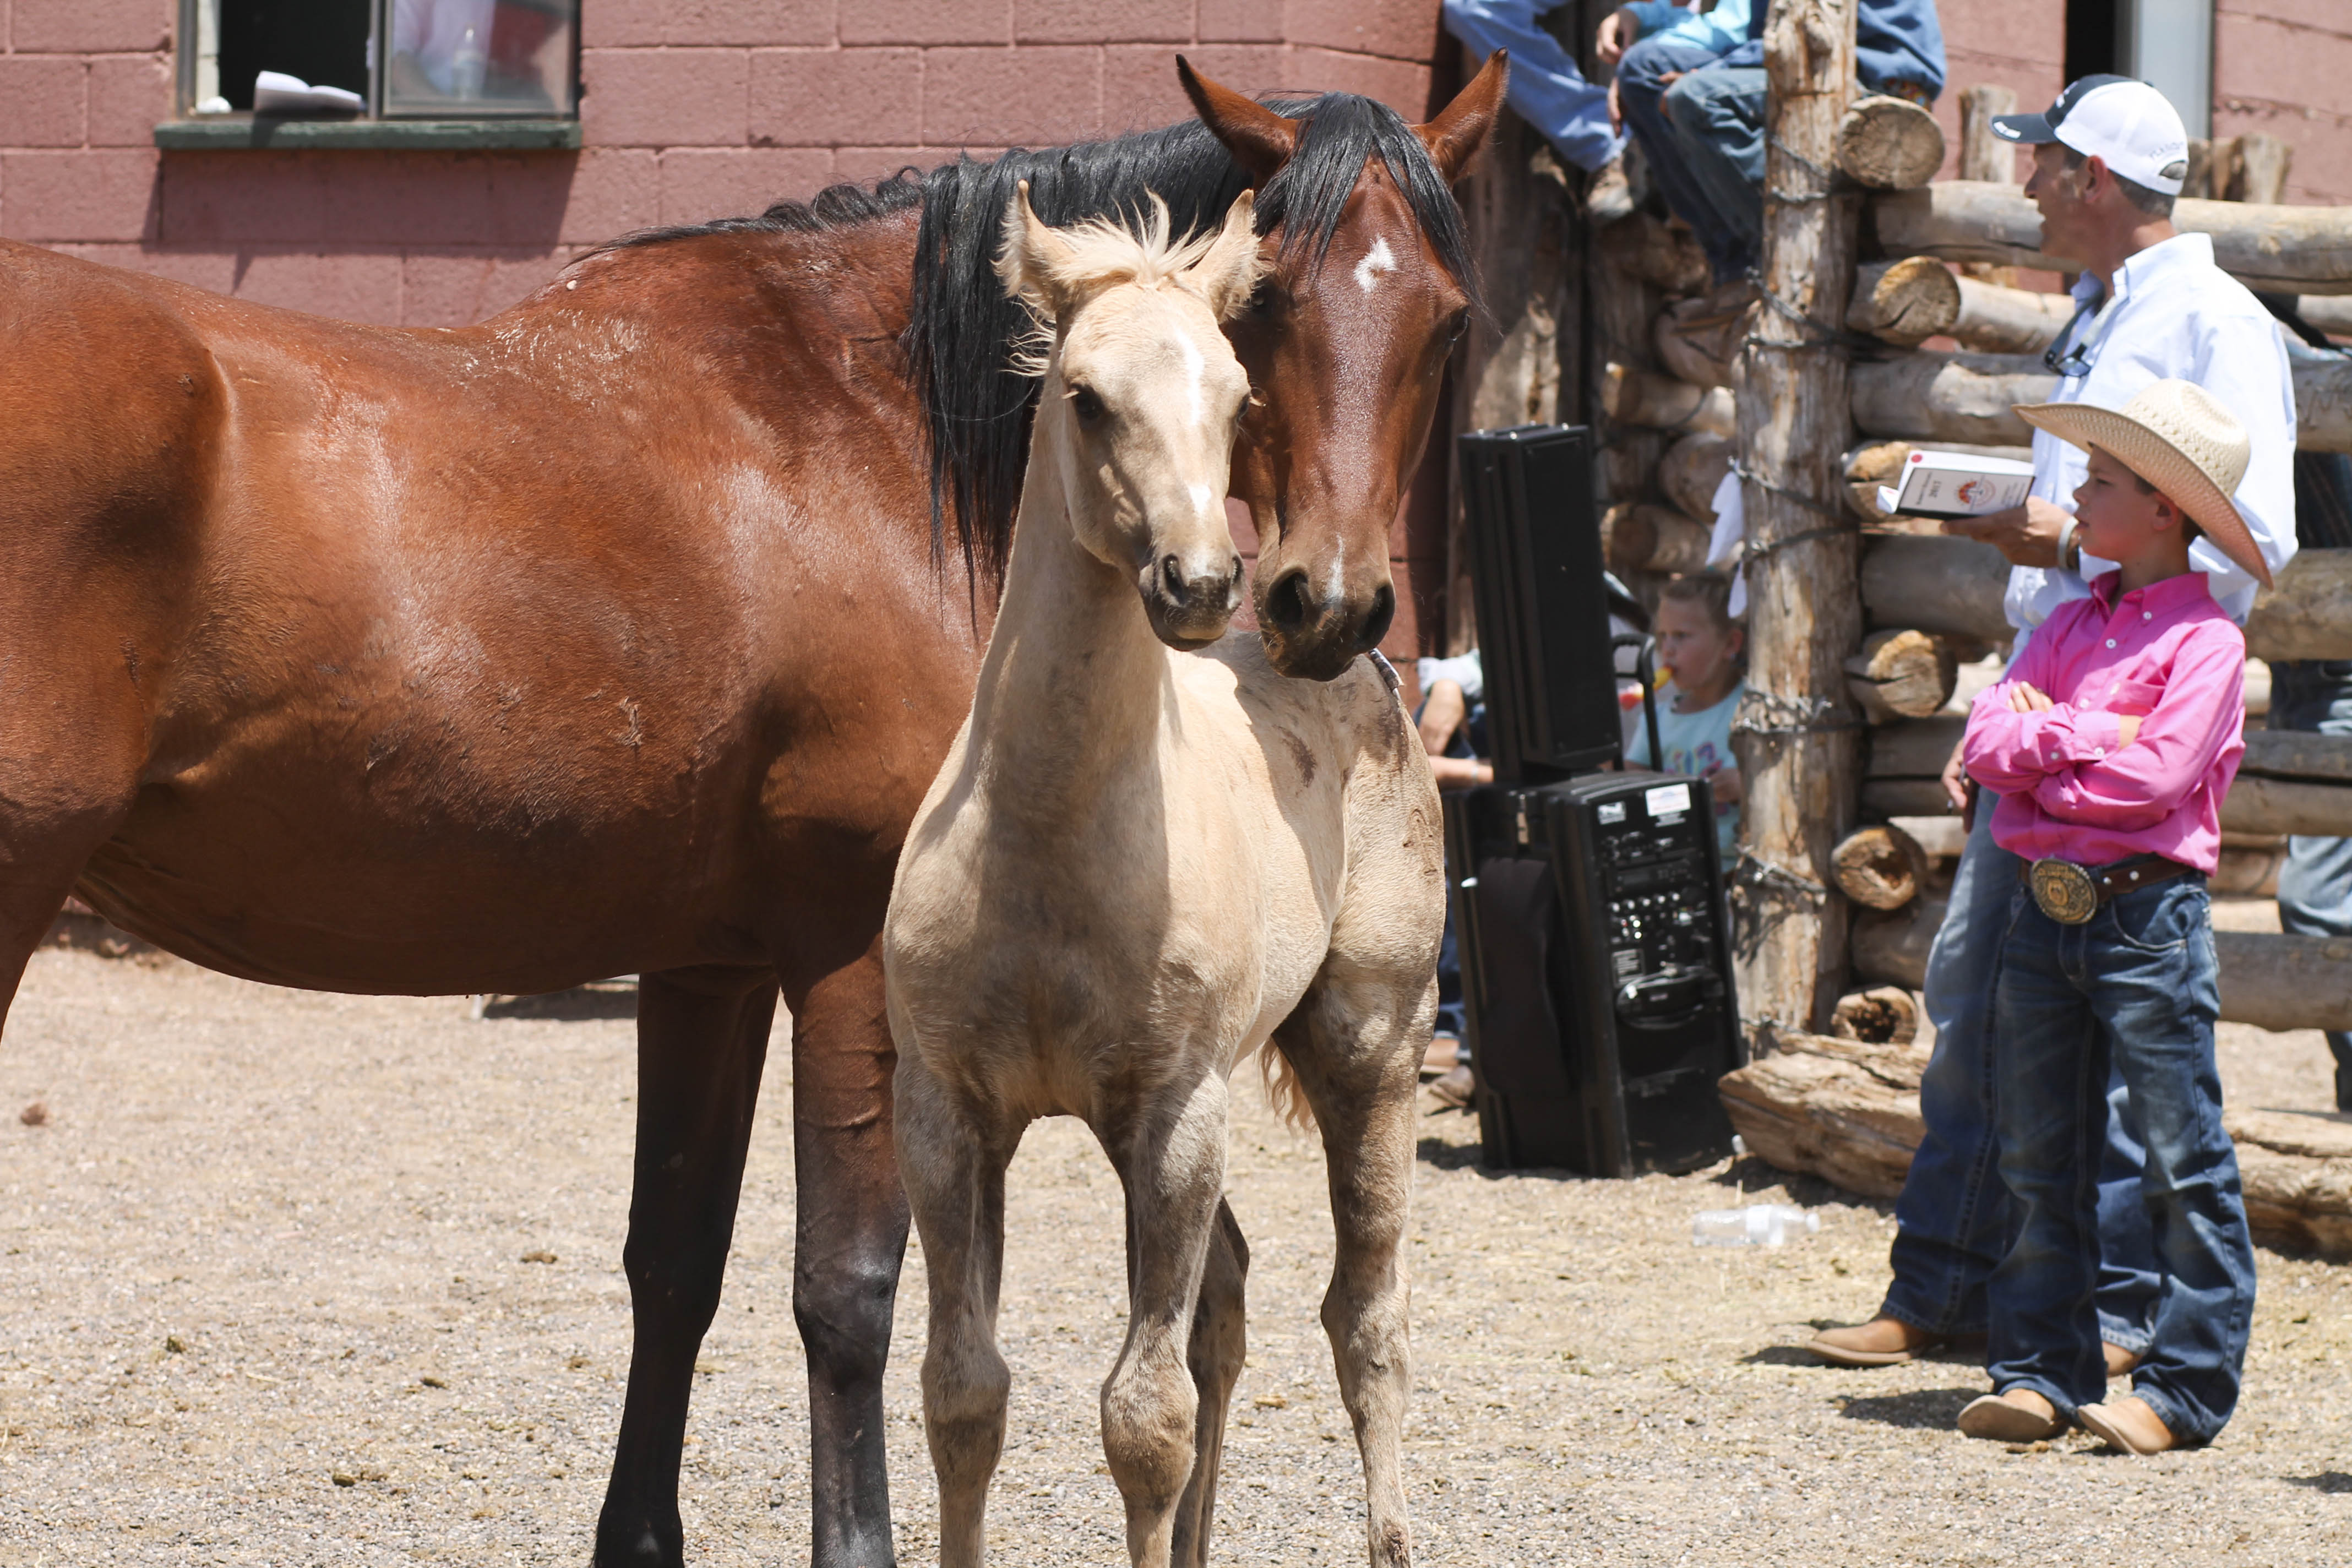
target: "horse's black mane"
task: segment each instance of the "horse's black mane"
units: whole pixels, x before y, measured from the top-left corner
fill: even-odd
[[[933,552],[944,560],[950,516],[971,577],[999,577],[1010,548],[1039,382],[1013,371],[1011,348],[1031,327],[1024,309],[1005,296],[993,268],[1006,207],[1024,178],[1037,216],[1052,225],[1140,213],[1150,192],[1168,203],[1174,234],[1215,226],[1249,180],[1203,123],[1196,120],[1103,142],[1036,152],[1016,149],[989,163],[964,158],[923,174],[909,168],[873,186],[833,185],[805,203],[780,202],[760,216],[646,231],[614,243],[623,247],[715,233],[826,233],[920,205],[911,320],[903,338],[929,436]],[[1459,211],[1442,174],[1406,122],[1387,105],[1354,94],[1328,93],[1307,99],[1269,99],[1268,108],[1304,122],[1297,153],[1259,193],[1255,211],[1261,234],[1281,226],[1285,255],[1321,262],[1360,171],[1376,155],[1409,202],[1439,260],[1475,295],[1475,284]]]

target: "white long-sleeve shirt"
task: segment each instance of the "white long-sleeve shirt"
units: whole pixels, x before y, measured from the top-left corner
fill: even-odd
[[[2216,267],[2210,236],[2185,233],[2134,254],[2116,270],[2113,295],[2095,316],[2080,318],[2064,341],[2069,350],[2053,400],[2118,408],[2157,379],[2178,378],[2196,383],[2242,421],[2251,441],[2251,460],[2233,498],[2274,577],[2296,551],[2293,465],[2296,418],[2288,358],[2273,318],[2243,285]],[[2080,574],[2058,568],[2012,567],[2003,606],[2011,624],[2029,633],[2062,603],[2088,596],[2087,582],[2115,566],[2085,553]],[[2035,477],[2030,492],[2071,512],[2088,465],[2084,451],[2037,429],[2032,448]],[[2208,575],[2213,599],[2242,626],[2253,605],[2258,584],[2206,538],[2191,545],[2190,563]],[[2099,300],[2099,279],[2085,270],[2073,290],[2078,306]]]

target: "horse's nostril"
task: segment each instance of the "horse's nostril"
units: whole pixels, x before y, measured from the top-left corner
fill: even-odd
[[[1307,625],[1311,617],[1305,573],[1294,572],[1280,579],[1268,595],[1266,615],[1276,626],[1286,632],[1297,632]]]
[[[1186,601],[1186,586],[1178,558],[1173,552],[1163,557],[1161,572],[1164,589],[1171,600],[1181,605]]]
[[[1375,593],[1370,609],[1357,639],[1360,651],[1378,647],[1391,627],[1395,612],[1395,595],[1391,585],[1383,584]]]

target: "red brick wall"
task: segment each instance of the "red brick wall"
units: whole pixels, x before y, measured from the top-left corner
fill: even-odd
[[[2352,205],[2352,4],[2345,0],[2219,0],[2215,44],[2214,135],[2221,136],[2262,132],[2283,137],[2295,148],[2285,199],[2294,204]]]
[[[150,131],[173,111],[174,0],[0,0],[0,234],[185,279],[223,292],[362,321],[427,325],[467,323],[523,296],[584,247],[635,227],[749,212],[828,184],[1017,143],[1048,144],[1170,121],[1187,112],[1172,72],[1178,47],[1209,73],[1242,89],[1340,88],[1381,96],[1419,119],[1425,109],[1438,27],[1435,0],[583,0],[581,153],[156,152]]]
[[[1948,0],[1939,8],[1947,51],[1948,84],[1935,109],[1946,135],[1948,156],[1938,178],[1957,177],[1959,95],[1962,89],[1983,84],[2004,85],[2016,90],[2021,109],[2041,109],[2052,101],[2063,86],[2063,6],[2048,0]],[[2021,182],[2025,174],[2021,163],[2013,177]]]

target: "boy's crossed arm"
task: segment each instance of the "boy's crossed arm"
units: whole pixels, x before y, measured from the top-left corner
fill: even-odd
[[[2054,701],[2041,688],[2052,677],[2038,637],[2011,678],[1980,693],[1973,706],[1963,747],[1967,773],[1982,784],[2000,794],[2027,793],[2053,817],[2127,830],[2153,826],[2172,813],[2202,781],[2242,727],[2243,641],[2234,626],[2218,623],[2181,645],[2149,713],[2134,716]]]

